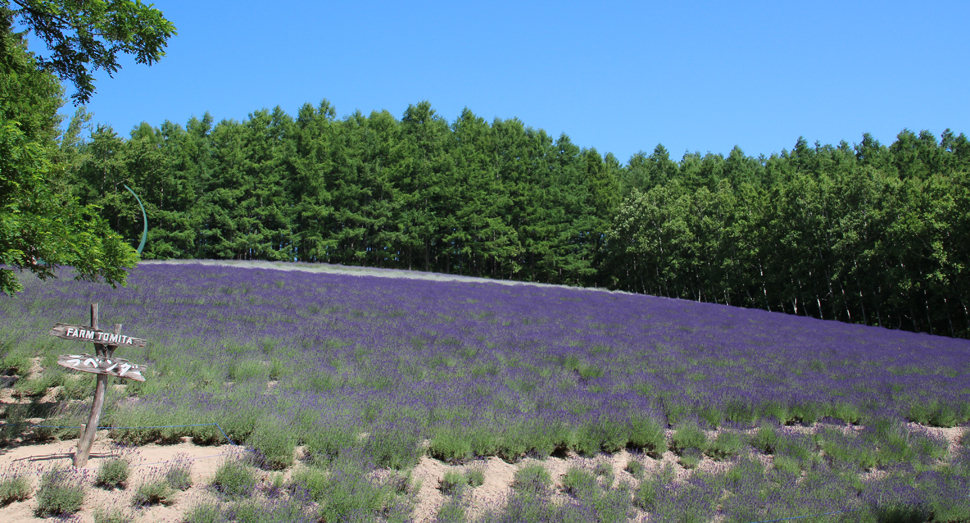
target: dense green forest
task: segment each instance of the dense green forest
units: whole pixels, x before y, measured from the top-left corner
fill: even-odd
[[[931,133],[903,130],[888,148],[865,133],[860,144],[810,145],[800,137],[790,152],[752,158],[736,147],[729,155],[689,153],[674,162],[663,146],[632,156],[624,166],[612,155],[574,145],[564,133],[557,140],[514,119],[488,122],[466,109],[451,125],[424,102],[408,107],[400,121],[386,111],[335,118],[335,109],[325,100],[316,107],[306,103],[294,118],[280,109],[255,111],[243,122],[192,117],[184,127],[166,120],[158,129],[144,122],[126,139],[104,125],[81,137],[90,116],[79,110],[61,142],[61,157],[67,162],[79,201],[101,205],[102,217],[134,244],[141,237],[141,212],[123,183],[139,194],[147,210],[150,236],[142,258],[293,260],[441,272],[516,280],[599,287],[740,306],[949,336],[970,337],[970,140],[946,130],[938,141]]]

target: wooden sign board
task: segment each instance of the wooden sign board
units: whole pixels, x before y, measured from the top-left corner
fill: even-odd
[[[86,326],[58,323],[49,331],[49,335],[69,340],[88,342],[110,346],[133,346],[144,347],[148,341],[145,340],[103,331]]]
[[[58,364],[69,369],[91,373],[130,379],[144,382],[145,378],[141,373],[146,369],[146,365],[139,365],[120,358],[101,358],[87,354],[80,355],[61,355],[58,359]]]
[[[91,303],[91,322],[89,326],[58,323],[49,331],[49,335],[68,340],[90,342],[95,345],[96,357],[88,354],[74,355],[63,355],[59,357],[58,364],[69,369],[96,374],[97,378],[90,415],[80,437],[77,451],[74,455],[74,467],[81,468],[86,467],[102,411],[109,375],[144,382],[145,378],[142,373],[146,367],[142,365],[137,365],[123,359],[113,357],[114,350],[119,346],[145,346],[148,341],[120,334],[123,324],[114,324],[112,333],[99,330],[98,314],[99,308],[97,303]]]

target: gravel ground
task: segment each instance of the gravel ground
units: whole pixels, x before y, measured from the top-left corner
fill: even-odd
[[[319,263],[253,261],[251,260],[141,260],[138,265],[172,264],[185,265],[192,264],[213,265],[248,268],[270,269],[288,271],[294,270],[317,273],[333,273],[360,276],[368,276],[438,281],[458,281],[501,284],[506,285],[527,285],[547,287],[559,287],[580,290],[626,294],[633,294],[623,291],[612,291],[601,288],[587,288],[508,280],[502,280],[459,275],[392,269],[386,269]]]

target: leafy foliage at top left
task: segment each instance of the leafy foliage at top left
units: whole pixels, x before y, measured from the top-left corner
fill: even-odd
[[[58,265],[72,265],[78,270],[77,279],[96,281],[101,278],[112,285],[125,282],[125,268],[133,268],[137,258],[135,251],[120,238],[97,213],[96,206],[80,206],[68,186],[56,141],[60,119],[56,112],[63,104],[63,90],[54,75],[40,67],[33,54],[27,51],[22,34],[13,33],[10,11],[0,6],[0,50],[0,261],[21,270],[28,269],[43,280],[53,276]],[[0,269],[0,291],[12,295],[22,288],[10,269]]]
[[[95,90],[92,72],[99,69],[107,71],[110,76],[120,68],[115,58],[119,52],[134,55],[137,63],[151,65],[165,55],[163,50],[168,39],[177,33],[174,25],[163,17],[162,12],[137,0],[93,0],[83,1],[57,0],[12,0],[21,9],[11,10],[9,0],[0,0],[0,16],[6,20],[16,17],[25,25],[29,26],[51,51],[50,58],[36,57],[40,67],[57,75],[63,80],[70,80],[78,90],[72,97],[76,106],[87,103]]]

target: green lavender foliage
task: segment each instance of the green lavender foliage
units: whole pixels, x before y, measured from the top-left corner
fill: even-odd
[[[671,438],[671,449],[678,454],[682,454],[688,449],[694,449],[701,451],[706,448],[707,442],[707,437],[697,424],[692,422],[685,422],[677,428]]]
[[[40,486],[37,493],[37,506],[35,512],[36,517],[48,517],[74,514],[80,510],[85,496],[85,489],[83,476],[66,469],[52,469],[45,472],[41,475]]]
[[[222,512],[218,503],[213,501],[203,501],[192,506],[183,516],[183,523],[221,523],[221,518]]]
[[[0,477],[0,506],[5,506],[16,501],[23,501],[30,498],[33,490],[30,478],[23,470],[15,470],[11,471],[8,469],[7,473]]]
[[[252,469],[238,456],[230,456],[216,469],[211,485],[223,498],[232,499],[242,498],[251,495],[256,485],[256,478]]]
[[[512,488],[516,491],[531,495],[540,495],[546,493],[551,486],[552,480],[548,470],[539,463],[534,463],[523,466],[516,471],[514,476]]]
[[[485,473],[484,468],[479,466],[480,467],[472,467],[466,470],[465,477],[468,485],[472,487],[477,487],[483,485],[485,480]]]
[[[637,449],[641,449],[652,457],[656,458],[661,456],[668,448],[664,429],[658,421],[649,417],[636,416],[631,419],[630,445]]]
[[[460,471],[448,470],[440,481],[439,488],[443,493],[450,494],[454,494],[460,491],[461,488],[466,485],[467,481]]]
[[[460,429],[448,427],[442,427],[437,429],[428,449],[429,455],[434,458],[451,463],[461,463],[472,457],[472,441]]]
[[[95,523],[133,523],[136,519],[136,512],[130,508],[126,507],[99,506],[94,508],[93,513],[93,518]]]
[[[248,444],[255,452],[254,456],[258,456],[256,465],[267,470],[282,470],[292,465],[294,457],[295,448],[298,440],[293,431],[288,429],[283,421],[275,417],[261,419],[256,423],[255,427],[248,440]]]
[[[111,458],[102,462],[99,467],[95,480],[95,485],[108,490],[115,489],[123,489],[127,486],[127,482],[130,474],[130,464],[126,459],[120,458]]]
[[[306,492],[310,499],[321,504],[318,515],[328,521],[337,521],[352,514],[358,513],[363,517],[371,517],[380,513],[401,514],[402,502],[397,495],[401,490],[401,484],[393,478],[385,483],[379,484],[365,476],[374,467],[369,455],[359,449],[341,455],[331,463],[327,470],[312,466],[304,468],[296,472],[291,479],[292,487]]]
[[[192,485],[193,481],[191,475],[191,461],[187,454],[177,454],[165,470],[164,475],[166,482],[173,488],[182,491],[189,489]]]
[[[178,490],[172,487],[164,477],[154,477],[138,486],[132,498],[132,504],[137,507],[141,507],[155,505],[171,505],[175,503]]]
[[[745,446],[740,435],[734,431],[722,430],[710,443],[706,449],[706,453],[716,460],[724,460],[729,459],[739,454]]]

